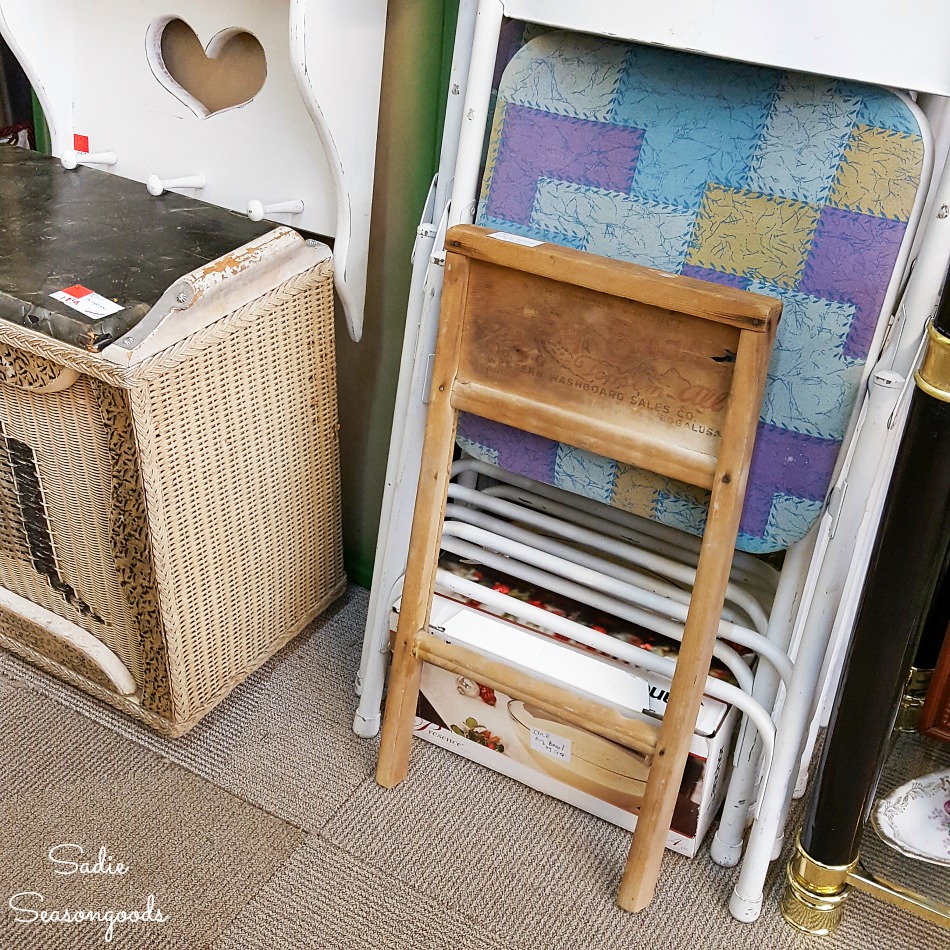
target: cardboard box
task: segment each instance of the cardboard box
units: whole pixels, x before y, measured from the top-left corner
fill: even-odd
[[[415,730],[417,735],[622,827],[633,830],[649,769],[649,760],[641,754],[559,720],[531,706],[465,678],[425,664]],[[527,627],[437,592],[434,600],[431,623],[433,631],[454,642],[473,647],[487,647],[514,664],[541,670],[541,675],[567,682],[628,712],[631,716],[655,720],[663,716],[670,682],[557,637],[542,636]],[[738,710],[704,696],[666,847],[687,856],[695,855],[724,796],[730,761],[729,752]],[[525,585],[520,583],[516,595],[523,597]],[[393,613],[393,630],[398,616],[398,604]]]

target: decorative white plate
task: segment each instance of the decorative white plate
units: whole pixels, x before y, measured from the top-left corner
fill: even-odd
[[[871,817],[876,832],[887,844],[911,858],[950,867],[950,768],[914,779],[895,790],[875,805]]]

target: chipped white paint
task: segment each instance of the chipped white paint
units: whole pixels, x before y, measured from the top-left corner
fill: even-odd
[[[104,349],[101,355],[110,362],[122,366],[132,366],[194,334],[302,272],[332,258],[330,249],[322,243],[304,240],[295,230],[279,226],[258,239],[235,250],[184,275],[171,286],[138,324],[126,335]]]

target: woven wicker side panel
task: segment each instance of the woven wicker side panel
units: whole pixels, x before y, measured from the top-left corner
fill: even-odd
[[[323,264],[149,361],[137,371],[131,402],[138,437],[168,649],[175,721],[191,719],[259,664],[341,590],[344,582],[341,550],[332,278],[329,267]]]
[[[122,388],[128,388],[128,369],[107,362],[98,352],[88,351],[50,337],[43,333],[0,320],[0,364],[8,381],[19,388],[37,390],[62,381],[66,370],[89,375]]]
[[[4,519],[18,525],[0,541],[0,584],[91,632],[120,657],[137,682],[142,673],[139,629],[129,615],[114,565],[109,517],[112,475],[111,459],[92,381],[83,375],[62,392],[46,393],[30,391],[22,385],[37,380],[32,360],[21,361],[28,375],[25,380],[10,379],[11,385],[0,384],[0,421],[4,443],[0,458],[0,489]]]
[[[47,673],[58,678],[127,714],[143,722],[161,734],[173,738],[181,735],[193,726],[194,722],[184,724],[174,723],[152,713],[134,700],[118,694],[68,665],[28,646],[12,631],[21,629],[21,618],[14,618],[15,627],[7,626],[7,619],[0,611],[0,648],[5,649]]]
[[[112,493],[109,517],[115,571],[126,599],[130,618],[137,628],[141,657],[141,675],[137,680],[144,706],[165,718],[173,718],[164,632],[152,562],[148,522],[136,443],[127,392],[95,379],[92,383],[97,395],[112,464]]]
[[[7,381],[14,385],[31,390],[43,390],[55,384],[66,375],[71,375],[70,370],[50,360],[14,346],[9,343],[0,343],[0,363]]]

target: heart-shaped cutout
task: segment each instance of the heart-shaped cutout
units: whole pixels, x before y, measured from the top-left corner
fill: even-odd
[[[189,107],[201,119],[248,103],[259,93],[266,79],[267,70],[265,53],[259,41],[251,33],[237,27],[220,31],[204,48],[193,29],[180,18],[165,18],[151,25],[147,46],[150,65],[155,76],[169,92]]]

